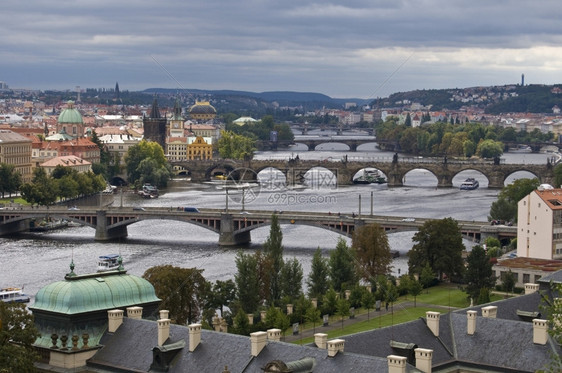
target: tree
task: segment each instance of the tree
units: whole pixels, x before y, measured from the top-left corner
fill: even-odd
[[[159,307],[169,310],[176,323],[181,325],[190,324],[198,320],[208,295],[210,286],[201,273],[204,271],[196,268],[185,268],[175,267],[171,265],[162,265],[149,268],[142,276],[153,285],[157,296],[164,300]]]
[[[423,268],[420,275],[420,282],[424,288],[428,289],[432,284],[434,282],[435,276],[435,275],[431,267],[428,262],[427,262]]]
[[[473,299],[479,299],[482,289],[491,289],[495,283],[495,277],[492,268],[492,264],[489,258],[486,254],[482,246],[478,245],[473,247],[467,258],[467,268],[464,279],[467,284],[466,293]]]
[[[494,219],[497,220],[511,221],[515,222],[517,219],[517,206],[518,202],[534,190],[541,184],[537,178],[530,179],[524,178],[515,180],[514,182],[502,188],[502,189],[498,195],[498,199],[492,203],[490,211],[490,220]]]
[[[345,317],[350,315],[350,305],[348,301],[344,298],[340,298],[337,302],[337,307],[336,314],[340,317],[342,329],[343,329],[343,322]]]
[[[291,299],[297,299],[302,293],[303,268],[299,261],[295,258],[286,262],[283,266],[281,270],[280,283],[281,281],[281,293],[282,297],[287,297]]]
[[[240,308],[236,314],[236,315],[233,320],[233,333],[241,335],[249,335],[251,331],[251,327],[249,323],[248,315],[246,314],[242,308]]]
[[[370,224],[358,228],[353,232],[352,245],[352,249],[357,260],[357,264],[359,276],[367,281],[369,281],[379,275],[388,273],[392,259],[390,248],[387,235],[384,229],[378,224]]]
[[[47,205],[51,204],[55,202],[58,194],[58,186],[56,181],[47,175],[45,169],[39,167],[34,169],[31,183],[24,184],[21,188],[22,197],[28,202],[32,204]]]
[[[414,307],[416,307],[416,300],[417,296],[421,294],[423,288],[422,284],[414,279],[413,279],[409,282],[409,286],[408,290],[409,294],[413,296],[414,298]]]
[[[35,372],[34,362],[39,358],[33,346],[33,344],[40,335],[34,323],[32,314],[28,312],[24,304],[11,302],[10,303],[0,302],[0,372]]]
[[[314,307],[309,307],[306,311],[305,316],[305,320],[310,323],[313,323],[313,333],[315,333],[315,324],[320,321],[321,321],[321,313],[319,309]]]
[[[508,294],[513,291],[516,282],[515,280],[515,276],[510,270],[507,272],[502,274],[501,278],[502,282],[503,290],[507,292]]]
[[[255,140],[249,137],[237,134],[231,131],[221,131],[221,136],[218,142],[219,157],[227,159],[240,159],[251,158],[255,149]]]
[[[499,157],[503,152],[503,143],[489,139],[487,140],[482,140],[478,145],[476,150],[476,154],[483,158],[492,158]]]
[[[366,308],[368,312],[368,321],[370,318],[370,309],[372,309],[376,302],[375,297],[373,293],[368,291],[364,291],[361,300],[362,307]]]
[[[339,292],[354,285],[357,282],[356,271],[353,254],[344,239],[340,237],[336,246],[335,250],[330,253],[329,264],[329,268],[330,276],[333,288]]]
[[[562,163],[558,163],[554,168],[554,187],[559,189],[562,184]]]
[[[237,291],[237,298],[241,307],[245,313],[251,313],[257,310],[260,301],[259,286],[259,282],[257,270],[257,260],[255,256],[250,254],[245,254],[241,251],[239,251],[236,256],[235,260],[237,271],[235,275],[235,280]]]
[[[153,183],[159,187],[166,186],[168,181],[172,174],[171,169],[164,154],[162,147],[156,142],[142,140],[140,143],[129,148],[125,156],[126,169],[129,182],[140,184],[147,182]]]
[[[328,281],[328,277],[329,271],[327,259],[322,257],[321,249],[318,247],[315,252],[312,259],[310,272],[308,276],[307,282],[308,293],[309,297],[319,299],[325,294],[329,287]]]
[[[266,240],[263,245],[264,252],[271,264],[270,281],[270,298],[269,300],[270,304],[275,304],[281,299],[281,272],[284,265],[283,258],[283,249],[282,242],[283,236],[277,215],[273,213],[271,220],[270,232]],[[302,267],[301,269],[301,281],[302,279]]]
[[[7,192],[11,197],[11,194],[17,192],[20,188],[22,184],[22,179],[21,175],[12,164],[0,163],[0,189],[1,197],[4,198]]]
[[[217,280],[213,286],[211,296],[212,300],[211,303],[212,307],[220,309],[221,317],[224,317],[224,313],[223,310],[224,306],[230,307],[231,303],[236,299],[236,286],[232,278],[225,281]]]
[[[427,220],[414,235],[412,240],[416,242],[408,253],[409,257],[408,264],[410,273],[420,272],[427,263],[433,271],[437,273],[440,281],[445,274],[448,278],[461,275],[463,271],[463,264],[462,253],[465,248],[462,242],[462,236],[457,221],[451,218],[446,218],[438,220]]]
[[[326,293],[324,297],[323,306],[323,312],[331,315],[335,313],[337,309],[338,294],[337,293],[333,288],[330,288]]]

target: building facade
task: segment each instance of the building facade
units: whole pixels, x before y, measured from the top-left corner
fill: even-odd
[[[165,152],[166,147],[167,125],[167,119],[161,116],[159,111],[158,104],[156,99],[154,99],[151,110],[150,116],[143,118],[144,135],[144,139],[148,141],[153,141],[158,143],[162,148]]]
[[[20,173],[22,177],[22,182],[26,183],[31,181],[32,173],[32,162],[31,158],[32,150],[32,141],[26,137],[9,130],[0,130],[0,163],[10,164],[14,166],[16,171]]]

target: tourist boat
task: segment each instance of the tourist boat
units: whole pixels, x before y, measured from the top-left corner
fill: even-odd
[[[473,190],[478,188],[479,187],[479,183],[476,179],[472,178],[468,178],[463,182],[462,182],[460,186],[460,190]]]
[[[0,300],[4,302],[10,302],[25,303],[30,302],[30,297],[23,293],[23,289],[12,287],[5,288],[0,288]]]
[[[372,184],[370,183],[382,184],[387,182],[386,180],[378,170],[363,170],[363,174],[361,175],[357,178],[353,180],[354,184]]]
[[[102,272],[107,271],[118,269],[120,265],[119,260],[120,255],[116,254],[111,254],[107,255],[99,256],[98,265],[98,272]]]
[[[158,189],[150,184],[144,184],[141,190],[138,191],[138,194],[144,198],[157,198],[159,194]]]

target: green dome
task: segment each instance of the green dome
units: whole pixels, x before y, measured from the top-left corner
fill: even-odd
[[[75,108],[74,107],[74,102],[72,101],[68,101],[67,106],[67,108],[63,110],[59,116],[58,120],[58,124],[59,123],[83,124],[83,120],[81,115],[79,111]]]
[[[103,273],[71,277],[67,276],[65,280],[52,283],[40,289],[36,295],[33,310],[39,310],[63,314],[75,314],[133,306],[161,301],[156,297],[154,287],[146,280],[137,276],[129,275],[124,271],[112,271]]]

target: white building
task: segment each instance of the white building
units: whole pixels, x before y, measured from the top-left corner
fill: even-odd
[[[517,246],[517,256],[550,260],[555,259],[562,259],[562,189],[555,189],[541,187],[532,192],[518,202]]]

